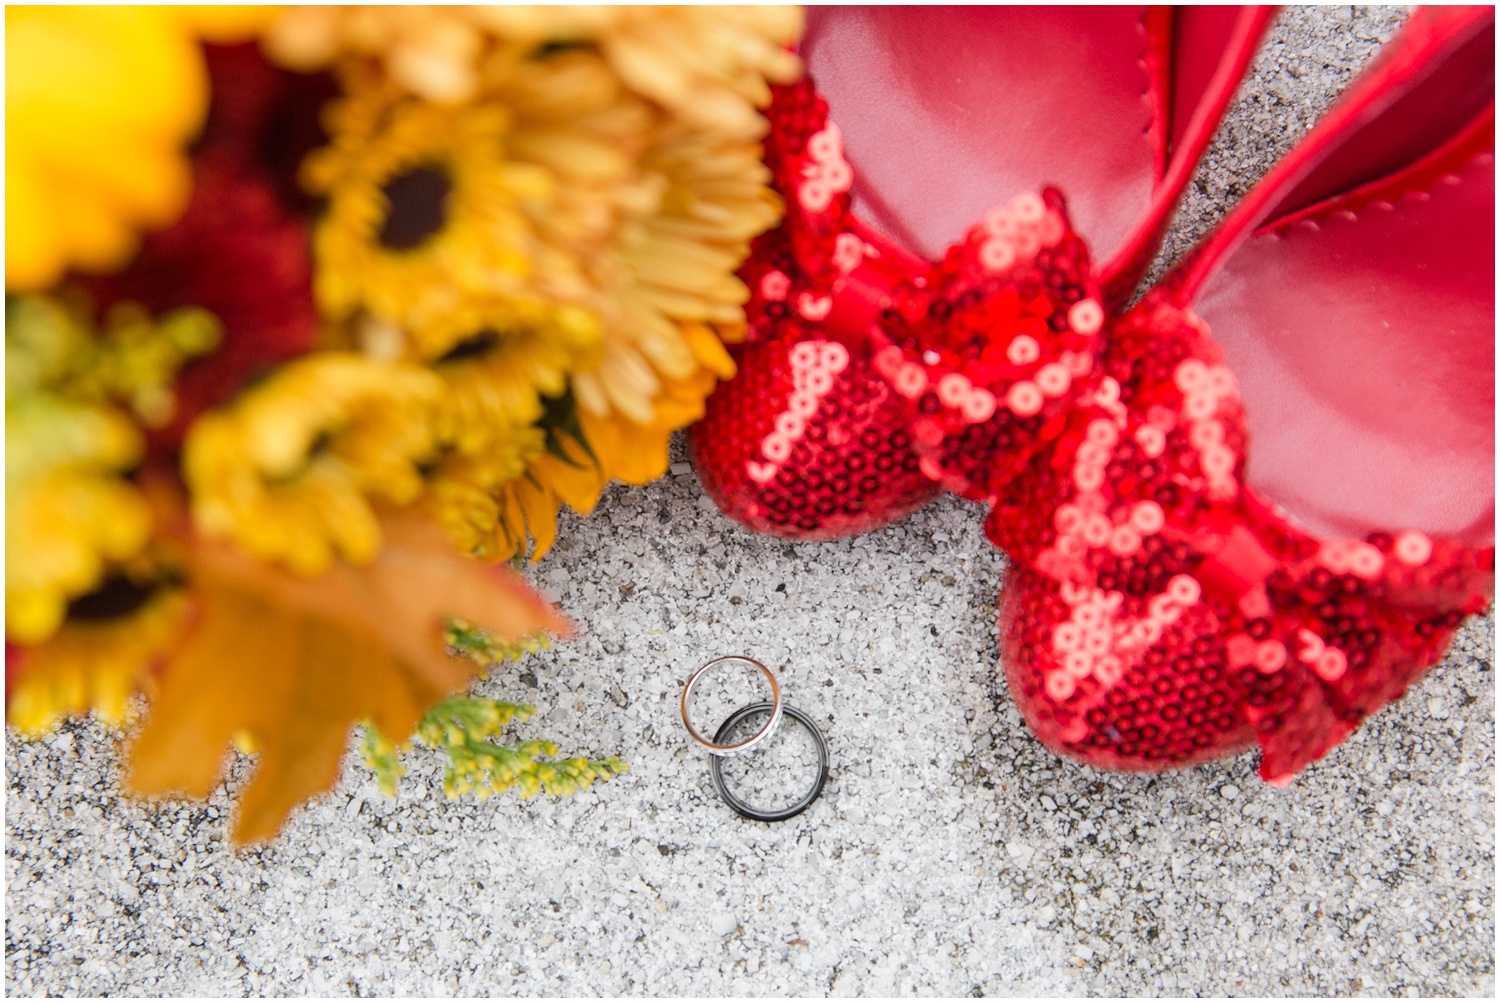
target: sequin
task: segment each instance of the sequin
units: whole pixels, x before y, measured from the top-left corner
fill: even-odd
[[[997,237],[986,241],[982,244],[979,253],[979,263],[986,272],[995,273],[1006,273],[1014,264],[1017,258],[1017,251],[1014,243],[1008,239]]]
[[[942,377],[937,383],[937,393],[940,401],[946,406],[952,408],[960,408],[974,388],[968,379],[960,374],[951,373]]]
[[[1273,674],[1280,671],[1286,662],[1287,656],[1286,647],[1281,641],[1272,639],[1258,642],[1255,653],[1255,663],[1258,670],[1265,674]]]
[[[1073,677],[1065,671],[1061,672],[1054,671],[1048,674],[1045,682],[1047,694],[1052,700],[1061,702],[1071,697],[1076,690],[1077,685]]]
[[[791,287],[791,282],[787,275],[779,271],[771,270],[761,277],[760,288],[761,294],[767,301],[780,302],[786,299]]]
[[[833,258],[836,266],[842,274],[854,271],[863,260],[865,254],[863,241],[856,235],[851,233],[843,233],[836,238]]]
[[[791,454],[791,440],[786,436],[778,432],[766,437],[762,442],[762,451],[766,458],[775,465],[785,462]]]
[[[1019,366],[1026,365],[1036,361],[1040,356],[1040,348],[1035,338],[1022,334],[1012,338],[1006,350],[1006,357],[1013,364]]]
[[[1426,563],[1432,554],[1432,542],[1425,534],[1415,531],[1406,531],[1396,537],[1393,547],[1393,555],[1403,564],[1416,568]]]
[[[1064,366],[1058,363],[1051,363],[1040,368],[1035,375],[1035,383],[1038,389],[1047,397],[1059,397],[1066,393],[1071,383],[1072,377]]]
[[[960,409],[965,420],[971,424],[977,425],[986,422],[994,413],[998,405],[994,394],[984,388],[972,388],[960,405]]]
[[[1044,395],[1035,383],[1022,379],[1012,385],[1006,396],[1006,405],[1015,414],[1021,417],[1028,417],[1040,411],[1044,401]]]
[[[1097,334],[1103,326],[1104,318],[1104,312],[1098,302],[1092,299],[1084,299],[1073,305],[1068,312],[1068,322],[1071,329],[1082,335],[1091,336]]]
[[[820,321],[827,317],[832,307],[832,298],[827,296],[815,296],[809,293],[804,293],[797,299],[797,310],[806,320],[814,322]]]

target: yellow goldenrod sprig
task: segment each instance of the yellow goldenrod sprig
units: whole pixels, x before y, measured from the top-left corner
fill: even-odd
[[[596,761],[580,757],[561,761],[542,761],[540,757],[556,755],[558,747],[550,741],[530,740],[512,745],[470,741],[445,748],[453,763],[445,773],[444,790],[450,799],[472,791],[480,798],[516,787],[523,798],[531,797],[540,791],[553,795],[569,795],[587,787],[596,780],[608,781],[629,768],[618,756]]]
[[[564,760],[552,760],[559,750],[555,743],[544,740],[529,740],[511,744],[491,742],[509,722],[528,720],[536,708],[480,698],[450,697],[431,707],[419,722],[414,740],[445,753],[451,760],[444,777],[444,792],[450,799],[473,791],[481,800],[514,787],[524,799],[540,792],[561,796],[570,795],[595,783],[611,780],[630,768],[617,755],[598,760],[580,757]],[[360,747],[367,766],[375,773],[381,791],[393,796],[397,780],[406,772],[399,760],[400,749],[367,721]]]
[[[550,640],[545,634],[540,633],[511,641],[497,639],[481,628],[459,618],[450,618],[445,624],[445,641],[450,651],[469,659],[481,668],[481,678],[487,678],[488,671],[501,662],[515,660],[526,654],[545,649],[550,646]]]
[[[384,795],[395,797],[397,780],[407,772],[399,760],[400,749],[370,722],[365,721],[361,738],[360,750],[366,765],[375,774],[377,785]]]
[[[432,748],[460,745],[467,741],[483,741],[497,736],[503,728],[513,720],[525,721],[535,714],[534,706],[513,704],[480,698],[450,697],[431,707],[418,724],[416,736],[419,741]]]

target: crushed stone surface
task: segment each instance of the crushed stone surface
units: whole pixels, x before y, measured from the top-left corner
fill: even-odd
[[[950,497],[902,523],[851,541],[800,545],[746,534],[718,514],[684,465],[646,489],[612,488],[591,519],[567,518],[556,550],[527,574],[584,628],[581,638],[500,669],[476,692],[539,707],[513,735],[555,739],[565,754],[622,755],[631,772],[567,799],[444,799],[439,755],[416,749],[394,800],[351,755],[338,788],[295,814],[279,841],[245,853],[227,847],[228,817],[254,763],[233,756],[227,781],[208,802],[145,806],[120,797],[116,737],[91,722],[71,723],[43,742],[6,739],[6,991],[13,995],[762,995],[819,994],[1494,995],[1494,619],[1473,619],[1428,678],[1283,790],[1259,782],[1254,755],[1159,776],[1108,774],[1056,757],[1028,734],[998,673],[995,598],[1006,560],[982,538],[980,509]],[[773,825],[743,821],[715,798],[705,755],[686,740],[676,703],[690,669],[718,654],[750,654],[778,671],[787,699],[823,725],[834,763],[823,797],[796,819]],[[1327,8],[1285,14],[1194,187],[1176,233],[1200,233],[1303,131],[1398,24],[1401,11]]]

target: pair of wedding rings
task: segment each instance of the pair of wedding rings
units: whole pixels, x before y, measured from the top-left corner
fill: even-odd
[[[711,753],[710,774],[716,792],[737,813],[752,820],[770,822],[788,819],[804,811],[820,794],[826,781],[829,767],[829,755],[826,739],[806,714],[784,703],[780,686],[774,673],[759,661],[741,656],[725,656],[709,661],[692,673],[688,679],[681,697],[681,717],[690,737]],[[798,800],[785,807],[767,808],[750,805],[731,791],[723,776],[723,761],[725,757],[742,755],[764,744],[776,731],[784,718],[789,718],[806,730],[814,740],[818,762],[812,784]],[[693,726],[690,711],[691,698],[698,682],[709,670],[732,663],[746,664],[759,671],[769,683],[772,700],[748,704],[731,713],[720,725],[710,741]],[[759,716],[765,716],[766,721],[754,734],[737,743],[725,742],[740,725]]]

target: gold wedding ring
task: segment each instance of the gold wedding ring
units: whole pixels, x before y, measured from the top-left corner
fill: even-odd
[[[724,656],[712,660],[699,667],[688,679],[681,697],[681,714],[683,722],[691,738],[716,756],[737,755],[751,750],[773,734],[781,721],[783,704],[780,687],[774,673],[764,665],[756,660],[740,656]],[[764,726],[746,740],[735,745],[721,745],[704,737],[692,724],[689,711],[690,700],[695,686],[705,672],[720,664],[738,662],[750,665],[760,671],[768,681],[772,692],[771,712]]]

